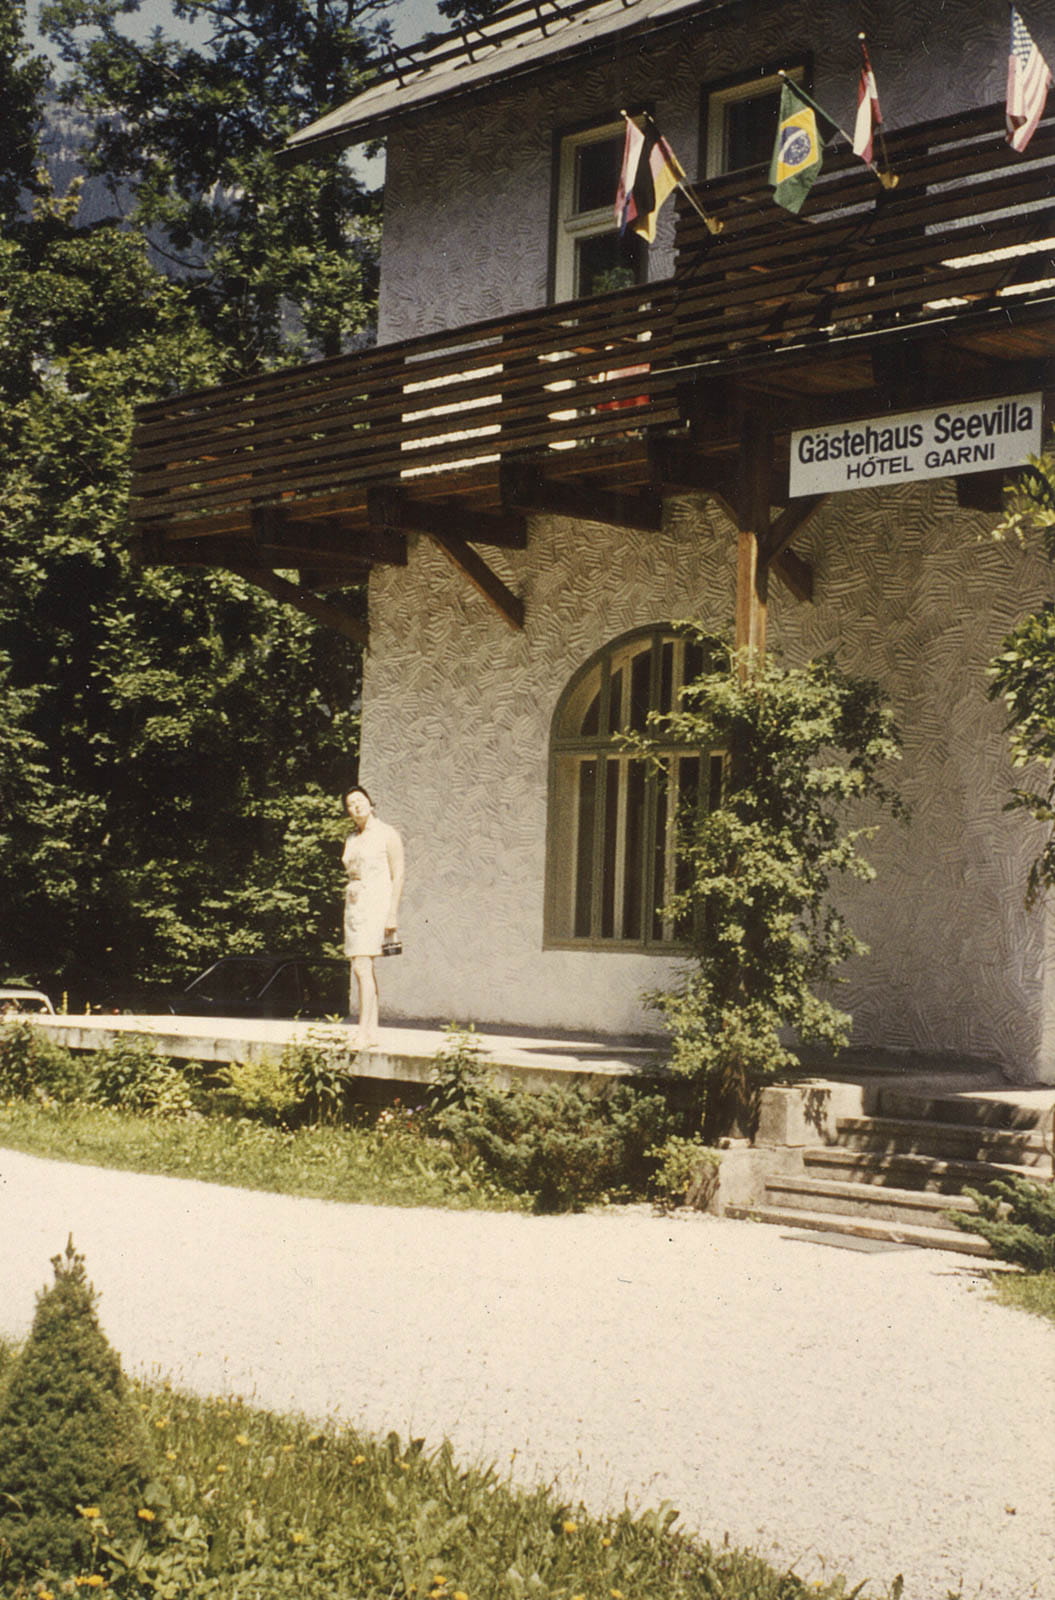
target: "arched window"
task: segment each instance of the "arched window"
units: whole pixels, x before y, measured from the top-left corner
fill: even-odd
[[[723,754],[672,745],[663,752],[660,773],[625,749],[620,736],[630,731],[645,732],[649,712],[677,709],[679,689],[705,669],[703,646],[675,633],[669,625],[653,625],[613,641],[576,672],[559,701],[552,726],[546,932],[548,944],[661,951],[684,942],[687,928],[675,924],[665,909],[685,875],[675,847],[676,821],[685,811],[715,805],[721,794]]]

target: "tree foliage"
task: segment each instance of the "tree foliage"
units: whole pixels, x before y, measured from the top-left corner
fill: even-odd
[[[1021,812],[1049,829],[1047,839],[1029,868],[1025,902],[1031,907],[1055,881],[1055,603],[1049,601],[1027,617],[1003,641],[999,652],[989,665],[991,699],[1003,698],[1008,711],[1008,732],[1012,762],[1017,769],[1039,763],[1047,770],[1038,788],[1015,787],[1006,809]],[[1005,515],[993,533],[996,539],[1014,538],[1024,545],[1036,539],[1049,560],[1055,562],[1055,454],[1034,458],[1009,493]]]
[[[673,1033],[672,1068],[696,1081],[706,1133],[712,1135],[735,1124],[750,1132],[760,1085],[799,1062],[787,1041],[789,1034],[836,1048],[847,1041],[850,1018],[821,993],[847,959],[866,950],[831,895],[834,883],[845,876],[867,881],[875,874],[858,849],[869,830],[845,826],[847,809],[866,800],[899,811],[898,801],[880,771],[899,751],[896,729],[875,685],[845,676],[829,658],[788,670],[767,657],[746,677],[735,651],[695,629],[713,666],[682,691],[680,707],[671,713],[651,713],[648,734],[631,742],[662,769],[662,751],[673,743],[726,756],[726,776],[720,804],[679,818],[683,886],[664,910],[684,931],[692,953],[678,986],[649,996]]]
[[[95,1309],[95,1294],[86,1277],[84,1259],[76,1253],[70,1239],[65,1254],[53,1257],[54,1284],[40,1294],[31,1333],[9,1378],[0,1411],[0,1575],[32,1578],[48,1567],[70,1575],[87,1564],[93,1550],[92,1523],[97,1516],[112,1533],[134,1534],[151,1463],[145,1431],[127,1389],[118,1358],[100,1328]]]
[[[135,195],[131,221],[146,229],[170,271],[191,286],[196,308],[222,344],[226,372],[251,370],[287,359],[289,352],[334,354],[371,320],[376,293],[377,203],[338,156],[295,168],[281,165],[277,157],[290,133],[347,100],[366,80],[372,53],[389,38],[380,0],[173,0],[176,22],[208,33],[203,42],[154,30],[144,44],[122,27],[140,0],[52,0],[41,9],[42,26],[72,69],[62,96],[95,119],[88,168]]]
[[[47,75],[45,61],[27,48],[24,38],[24,0],[6,0],[0,8],[0,215],[13,215],[21,190],[30,190],[35,186],[38,149],[39,106]]]
[[[133,411],[139,402],[216,382],[231,362],[215,333],[203,325],[193,287],[175,283],[153,265],[142,233],[112,224],[78,229],[76,194],[61,200],[42,192],[31,214],[8,219],[0,238],[0,532],[0,891],[6,908],[0,937],[0,970],[5,977],[31,977],[96,1002],[152,982],[170,983],[225,948],[299,945],[321,954],[338,931],[337,790],[354,775],[360,662],[358,649],[233,577],[218,573],[138,568],[128,541],[127,508]]]

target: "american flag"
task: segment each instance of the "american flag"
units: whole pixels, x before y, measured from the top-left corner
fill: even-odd
[[[1007,137],[1013,148],[1020,152],[1025,150],[1044,112],[1048,91],[1052,83],[1052,73],[1016,8],[1012,6],[1006,113]]]

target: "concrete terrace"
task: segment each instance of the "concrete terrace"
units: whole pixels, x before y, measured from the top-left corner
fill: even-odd
[[[1055,1116],[1055,1085],[1009,1083],[997,1067],[981,1061],[950,1062],[948,1057],[854,1048],[836,1058],[806,1057],[802,1077],[792,1089],[771,1091],[776,1095],[796,1095],[815,1089],[827,1090],[832,1113],[850,1115],[878,1110],[885,1091],[992,1103],[994,1110],[1011,1105],[1033,1126],[1050,1127]],[[117,1015],[50,1016],[37,1021],[72,1049],[98,1049],[130,1036],[149,1039],[161,1053],[174,1058],[210,1063],[277,1057],[288,1044],[323,1032],[339,1040],[346,1031],[342,1024],[154,1015]],[[600,1087],[619,1080],[664,1073],[666,1040],[534,1033],[489,1029],[474,1033],[482,1065],[490,1069],[499,1085],[538,1090],[554,1083]],[[441,1027],[405,1025],[381,1028],[381,1043],[355,1056],[355,1075],[379,1093],[388,1085],[426,1085],[437,1054],[450,1039]]]

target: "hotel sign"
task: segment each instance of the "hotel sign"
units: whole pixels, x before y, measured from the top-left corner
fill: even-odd
[[[1016,467],[1041,450],[1042,398],[1040,392],[795,431],[791,436],[789,497],[839,492],[890,482],[914,481]]]

